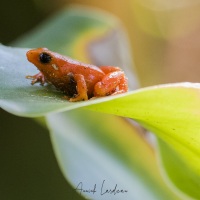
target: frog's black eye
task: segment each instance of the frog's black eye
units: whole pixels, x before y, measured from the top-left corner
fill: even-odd
[[[39,56],[40,62],[46,64],[50,62],[51,60],[51,56],[49,54],[45,53],[41,53]]]

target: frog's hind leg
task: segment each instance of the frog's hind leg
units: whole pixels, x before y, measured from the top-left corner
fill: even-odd
[[[32,84],[33,85],[38,82],[42,85],[44,85],[46,81],[44,76],[42,72],[39,72],[39,73],[32,76],[31,75],[27,75],[26,78],[28,79],[32,79],[31,85]]]
[[[74,80],[75,80],[77,84],[76,88],[77,90],[77,95],[76,93],[75,97],[69,99],[69,101],[74,102],[79,101],[88,100],[87,90],[87,86],[83,75],[79,74],[75,74],[74,76]]]
[[[128,91],[128,86],[127,79],[123,71],[119,70],[120,71],[114,71],[109,73],[105,75],[101,81],[96,83],[94,89],[94,96],[105,96],[119,94],[123,93]]]

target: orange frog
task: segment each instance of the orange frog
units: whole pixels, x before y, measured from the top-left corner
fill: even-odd
[[[50,51],[46,48],[36,48],[38,49],[29,50],[27,53],[27,59],[32,63],[38,68],[40,72],[33,76],[27,76],[25,77],[32,80],[32,85],[38,82],[40,82],[43,86],[45,82],[53,84],[56,88],[64,93],[69,100],[73,102],[77,101],[86,100],[93,97],[101,97],[111,95],[120,94],[128,91],[128,87],[127,80],[123,71],[119,67],[109,66],[103,66],[99,67],[89,64],[85,64],[54,52]]]

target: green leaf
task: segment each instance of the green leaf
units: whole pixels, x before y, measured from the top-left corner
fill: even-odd
[[[200,173],[200,161],[199,157],[200,153],[200,138],[198,133],[200,128],[199,105],[199,84],[186,83],[169,85],[165,85],[157,87],[152,87],[131,92],[122,95],[109,97],[85,102],[75,103],[70,103],[62,99],[62,95],[50,87],[33,86],[29,85],[28,81],[23,77],[32,72],[27,66],[28,63],[25,58],[24,50],[3,47],[0,49],[4,59],[1,59],[0,69],[2,70],[0,83],[1,94],[1,98],[0,102],[2,107],[12,113],[24,116],[40,116],[48,113],[49,112],[56,112],[68,110],[80,107],[87,106],[86,108],[96,111],[109,113],[135,119],[145,127],[152,131],[169,144],[170,144],[183,160],[185,160],[186,168],[190,168],[195,175],[195,176],[199,177]],[[16,65],[20,66],[16,69]]]
[[[166,142],[173,150],[175,155],[177,155],[185,165],[181,166],[186,173],[184,175],[185,180],[190,180],[187,172],[197,179],[189,181],[186,185],[192,182],[199,184],[199,152],[200,140],[198,134],[199,126],[199,84],[186,83],[158,86],[134,91],[118,96],[112,96],[84,102],[70,103],[62,98],[63,95],[50,86],[41,86],[37,85],[31,86],[30,81],[25,79],[25,75],[31,75],[37,73],[36,67],[27,62],[25,54],[27,49],[11,48],[0,46],[0,104],[2,108],[14,114],[31,117],[36,116],[42,116],[54,112],[60,112],[82,107],[95,111],[108,113],[133,118],[145,127],[152,131]],[[51,49],[77,58],[83,61],[88,61],[90,56],[100,65],[102,61],[99,51],[103,53],[107,49],[111,52],[109,48],[103,48],[98,43],[95,39],[91,40],[91,38],[103,38],[111,29],[103,25],[102,21],[97,18],[83,17],[79,9],[74,15],[72,11],[67,14],[61,13],[61,15],[52,19],[53,23],[47,22],[39,28],[42,30],[35,31],[32,37],[28,36],[22,46],[34,47],[43,45]],[[60,135],[66,127],[61,124],[62,129],[59,133],[56,127],[56,133],[55,140],[63,148],[57,150],[63,153],[67,153],[64,147],[64,141],[60,141]],[[95,41],[97,45],[91,47],[93,53],[97,49],[97,53],[90,54],[84,50],[88,41]],[[180,189],[184,190],[184,187],[176,181],[174,171],[166,167],[170,175],[170,177]],[[193,192],[196,188],[196,186],[185,191],[188,194],[199,198],[199,192]],[[126,59],[120,59],[116,62],[121,66],[124,65]],[[53,131],[55,124],[53,122],[54,118],[49,118],[54,126],[49,125]],[[61,32],[62,28],[69,31],[74,30],[67,35],[65,31]],[[66,118],[61,114],[57,114],[56,117],[62,116],[61,120]],[[115,56],[109,56],[112,63]],[[23,44],[21,39],[16,45]],[[109,41],[109,37],[104,37],[107,38],[105,45]],[[82,147],[76,151],[85,150]],[[89,19],[90,26],[86,23]],[[88,38],[84,44],[84,38]],[[129,67],[131,62],[127,62]],[[135,149],[131,149],[131,154]],[[51,32],[55,33],[53,34],[47,34]],[[85,18],[85,22],[81,25]],[[66,41],[62,39],[66,37]],[[62,159],[65,159],[64,154]],[[59,32],[60,35],[55,34]]]
[[[192,168],[188,166],[187,161],[191,162],[187,159],[185,159],[181,158],[180,154],[176,152],[176,150],[168,144],[160,139],[158,139],[159,151],[160,168],[164,178],[169,184],[167,185],[171,186],[171,189],[176,191],[181,194],[183,199],[185,196],[185,194],[196,199],[199,199],[200,195],[199,196],[199,191],[200,185],[199,176],[195,174]]]
[[[151,148],[144,139],[144,138],[137,134],[138,130],[132,126],[123,119],[108,115],[78,109],[72,111],[48,115],[47,120],[55,153],[62,171],[66,178],[70,181],[75,189],[81,181],[84,189],[92,189],[96,183],[96,193],[86,193],[82,192],[81,194],[87,198],[96,199],[128,199],[139,199],[157,200],[164,199],[179,199],[169,190],[165,186],[159,175],[155,159],[155,155]],[[127,190],[129,192],[113,195],[115,194],[109,194],[101,195],[101,189],[104,179],[105,181],[102,194],[107,189],[114,189],[115,185],[119,189]]]
[[[196,198],[200,198],[200,193],[197,189],[200,185],[200,137],[199,133],[200,127],[200,84],[190,83],[184,83],[180,84],[176,84],[166,85],[144,89],[120,98],[114,99],[110,101],[88,107],[90,109],[100,112],[110,113],[126,117],[133,118],[149,130],[150,130],[154,133],[173,149],[174,153],[171,157],[175,155],[179,158],[172,169],[173,164],[169,165],[169,157],[162,153],[161,156],[165,155],[164,160],[164,166],[166,166],[167,173],[169,173],[170,177],[181,190],[191,196]],[[177,174],[175,166],[182,169]],[[184,190],[188,184],[190,185],[187,190]],[[161,153],[163,147],[168,152],[165,148],[161,144]],[[180,181],[182,180],[188,180],[188,182]],[[180,172],[184,170],[184,174]]]
[[[104,98],[91,101],[72,103],[69,102],[63,98],[64,95],[56,90],[53,86],[49,85],[43,87],[40,85],[35,85],[33,86],[29,83],[32,82],[24,77],[28,75],[33,75],[37,73],[36,67],[27,61],[26,56],[27,49],[13,48],[0,45],[0,92],[1,90],[0,99],[0,104],[2,108],[14,114],[22,116],[30,117],[43,116],[49,113],[54,112],[59,112],[69,110],[80,107],[103,101],[109,100],[109,98]]]

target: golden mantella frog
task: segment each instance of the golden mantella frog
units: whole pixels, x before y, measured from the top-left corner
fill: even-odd
[[[36,48],[38,49],[29,50],[26,55],[28,60],[36,66],[40,72],[38,74],[31,76],[29,75],[25,77],[32,80],[32,85],[38,82],[42,85],[46,82],[53,84],[56,88],[64,93],[69,100],[73,102],[78,101],[87,100],[93,97],[100,97],[124,93],[128,91],[128,86],[127,79],[123,71],[119,67],[109,66],[103,66],[99,67],[89,64],[85,64],[54,52],[50,51],[46,48]]]

